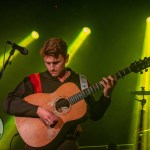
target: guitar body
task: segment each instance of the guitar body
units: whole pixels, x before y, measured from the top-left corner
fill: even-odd
[[[26,97],[23,99],[29,103],[43,107],[48,110],[53,112],[58,116],[58,120],[57,124],[53,127],[47,126],[40,118],[22,117],[15,117],[16,123],[17,128],[20,135],[25,142],[27,144],[32,147],[40,147],[44,146],[48,144],[52,144],[53,146],[52,147],[58,144],[65,136],[65,135],[72,125],[72,124],[76,123],[76,124],[80,122],[84,117],[86,113],[87,109],[87,105],[83,98],[82,100],[81,100],[76,103],[72,104],[70,103],[70,99],[67,98],[81,91],[79,89],[74,83],[69,82],[64,84],[60,87],[53,93],[52,94],[42,93],[33,94]]]

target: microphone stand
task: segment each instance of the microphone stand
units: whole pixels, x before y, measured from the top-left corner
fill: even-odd
[[[146,103],[146,99],[144,99],[144,94],[143,92],[143,96],[142,100],[137,100],[141,102],[140,118],[139,126],[138,139],[138,145],[137,150],[142,150],[143,138],[143,132],[142,134],[143,127],[144,113],[144,106]],[[144,91],[144,87],[140,87],[142,88],[142,91]]]
[[[9,64],[10,66],[11,62],[9,61],[11,57],[14,53],[15,52],[15,48],[13,46],[9,54],[9,56],[3,66],[0,73],[0,79],[1,79],[5,69],[7,68],[5,67]]]

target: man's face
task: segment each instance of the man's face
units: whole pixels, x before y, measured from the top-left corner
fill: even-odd
[[[61,76],[65,68],[65,64],[68,60],[68,55],[65,59],[62,55],[57,56],[59,57],[51,56],[45,56],[44,58],[44,62],[46,66],[46,67],[49,72],[53,77],[57,77]]]

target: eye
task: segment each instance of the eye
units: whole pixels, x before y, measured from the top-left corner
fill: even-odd
[[[46,62],[46,64],[50,65],[52,63]]]
[[[53,62],[54,65],[59,63],[59,61],[55,62]]]

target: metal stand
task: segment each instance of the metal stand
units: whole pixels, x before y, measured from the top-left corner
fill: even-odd
[[[143,140],[143,131],[142,133],[143,129],[143,125],[144,113],[145,109],[144,111],[144,106],[146,103],[146,99],[144,99],[144,97],[145,93],[144,95],[145,88],[144,87],[140,87],[142,88],[141,93],[143,92],[142,97],[143,97],[142,100],[137,100],[141,102],[140,118],[139,126],[138,137],[138,145],[137,150],[142,150]]]
[[[1,79],[5,69],[8,64],[11,64],[9,60],[10,60],[11,56],[14,54],[15,50],[15,48],[12,48],[9,54],[9,56],[3,66],[0,73],[0,79]]]

